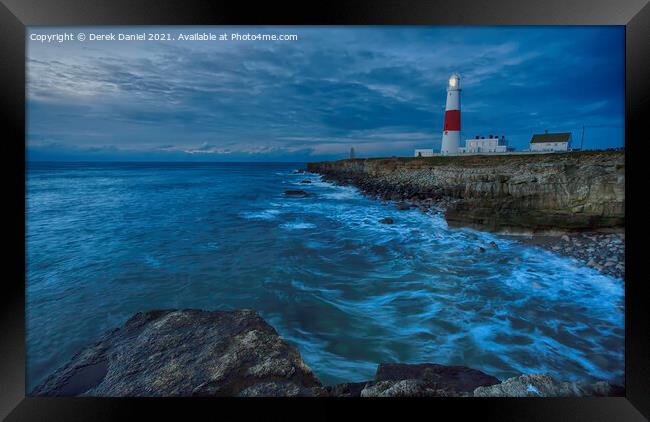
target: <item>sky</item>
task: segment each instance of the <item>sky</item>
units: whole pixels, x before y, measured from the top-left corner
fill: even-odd
[[[358,157],[412,156],[414,148],[440,149],[447,79],[455,71],[461,75],[461,139],[493,134],[504,135],[517,150],[526,149],[533,133],[572,131],[574,147],[579,147],[583,125],[585,150],[624,147],[624,28],[620,26],[546,27],[491,27],[397,26],[385,27],[30,27],[27,37],[27,158],[33,161],[270,161],[304,162],[345,158],[353,146]],[[179,34],[296,34],[297,41],[238,40],[196,41],[179,40]],[[144,33],[169,33],[174,41],[90,41],[89,34]],[[75,34],[74,40],[48,43],[30,39],[38,35],[65,33]],[[75,37],[80,31],[88,36],[84,42]]]

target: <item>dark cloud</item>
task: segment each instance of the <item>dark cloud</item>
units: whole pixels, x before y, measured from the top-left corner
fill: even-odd
[[[545,129],[578,131],[584,124],[591,148],[623,145],[624,77],[624,32],[620,27],[532,27],[528,28],[388,27],[384,28],[282,28],[282,32],[298,33],[298,42],[191,43],[65,43],[54,46],[30,42],[28,52],[28,152],[31,159],[153,159],[278,160],[301,161],[345,156],[353,145],[359,155],[410,155],[413,148],[439,145],[444,107],[444,89],[449,73],[459,71],[463,77],[463,135],[503,133],[519,148],[526,147],[531,134]],[[39,28],[31,31],[42,32],[53,30]],[[105,32],[119,29],[101,28]]]

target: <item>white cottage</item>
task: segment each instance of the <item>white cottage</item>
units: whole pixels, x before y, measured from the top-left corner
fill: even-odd
[[[505,153],[513,150],[508,144],[504,136],[499,137],[498,135],[490,135],[486,138],[485,136],[476,136],[475,138],[465,140],[465,147],[458,148],[461,154],[472,154],[493,153],[497,154],[501,153]]]
[[[414,157],[432,157],[434,154],[433,149],[415,149],[414,153]]]
[[[568,151],[570,146],[571,138],[571,133],[549,133],[547,131],[543,134],[534,134],[531,139],[530,144],[530,151],[545,152],[555,152]]]

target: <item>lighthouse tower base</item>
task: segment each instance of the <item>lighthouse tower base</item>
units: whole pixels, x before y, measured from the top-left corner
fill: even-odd
[[[460,140],[460,131],[449,131],[443,135],[440,154],[445,155],[456,154],[459,152]]]

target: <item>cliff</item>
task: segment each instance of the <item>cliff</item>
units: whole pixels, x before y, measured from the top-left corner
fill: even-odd
[[[543,232],[589,230],[624,226],[624,188],[625,160],[623,151],[583,151],[557,154],[488,155],[442,157],[353,159],[328,162],[308,163],[307,171],[321,174],[327,180],[356,186],[368,194],[386,199],[440,204],[445,210],[445,217],[451,226],[471,226],[498,232]]]

